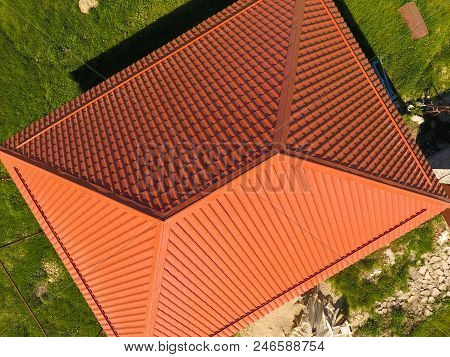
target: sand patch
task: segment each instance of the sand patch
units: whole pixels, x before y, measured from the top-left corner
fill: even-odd
[[[47,261],[43,263],[43,268],[46,273],[48,277],[48,283],[52,283],[56,282],[59,278],[61,273],[61,269],[60,266],[56,263],[52,261]]]
[[[86,14],[90,13],[89,12],[92,8],[96,8],[98,5],[98,1],[96,0],[79,0],[79,8],[82,13]]]

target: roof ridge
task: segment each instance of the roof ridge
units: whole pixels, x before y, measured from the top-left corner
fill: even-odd
[[[393,116],[389,110],[386,104],[368,75],[362,64],[338,23],[324,0],[319,0],[322,4],[330,19],[342,38],[349,49],[356,62],[358,66],[361,70],[367,81],[385,110],[389,118],[393,124],[414,160],[418,166],[429,186],[433,188],[433,185],[423,166],[422,165],[411,147],[409,141],[405,137],[398,124]]]
[[[96,102],[110,93],[120,88],[127,83],[168,59],[182,50],[186,48],[237,17],[246,12],[265,0],[253,0],[249,4],[218,23],[207,30],[177,48],[161,58],[155,61],[141,70],[138,71],[116,85],[104,91],[99,95],[88,101],[68,114],[38,132],[22,142],[14,148],[15,150],[19,149],[28,143],[59,124],[68,119],[88,106]]]
[[[287,148],[283,150],[282,149],[281,153],[288,156],[311,162],[327,167],[351,174],[376,182],[394,187],[411,192],[437,200],[443,202],[450,204],[450,197],[446,197],[438,195],[434,193],[400,183],[378,176],[353,168],[328,160],[319,158],[308,154],[303,152],[298,152]]]
[[[273,138],[272,149],[279,151],[286,147],[288,132],[287,130],[290,116],[292,109],[292,103],[294,91],[297,64],[299,59],[298,53],[300,46],[300,37],[302,29],[303,18],[306,0],[296,0],[290,37],[286,62],[285,75],[283,80],[276,123]]]

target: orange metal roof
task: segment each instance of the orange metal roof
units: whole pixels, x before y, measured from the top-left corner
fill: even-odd
[[[2,159],[32,210],[108,335],[115,336],[223,336],[232,334],[274,309],[439,213],[450,206],[443,201],[322,165],[280,154],[274,156],[164,221],[158,220],[54,174],[1,152]]]
[[[446,197],[425,160],[331,0],[239,0],[207,21],[20,132],[4,143],[4,150],[10,150],[61,175],[116,198],[158,218],[165,219],[245,171],[278,152],[299,156],[431,195]]]
[[[341,270],[449,207],[449,201],[331,0],[239,0],[219,14],[14,136],[0,148],[0,157],[108,335],[117,336],[227,336]]]

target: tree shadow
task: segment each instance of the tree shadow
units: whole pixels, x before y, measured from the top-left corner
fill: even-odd
[[[420,125],[418,134],[416,140],[419,146],[426,157],[430,157],[446,147],[450,146],[450,113],[446,112],[439,113],[431,113],[422,115],[424,122]],[[415,102],[424,102],[430,104],[444,106],[450,106],[450,91],[447,91],[441,94],[436,94],[432,97],[425,99],[421,98],[416,100]]]
[[[106,78],[115,74],[149,54],[223,9],[234,2],[236,0],[191,0],[185,4],[179,7],[172,12],[162,17],[124,41],[85,63],[70,74],[72,78],[76,81],[83,92],[95,86],[105,79],[95,73],[93,69]]]

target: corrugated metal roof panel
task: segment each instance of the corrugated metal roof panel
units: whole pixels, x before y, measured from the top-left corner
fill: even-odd
[[[91,307],[105,331],[110,335],[129,336],[145,336],[153,289],[154,267],[162,222],[118,203],[45,171],[11,157],[0,154],[2,159],[42,227]]]
[[[320,165],[294,158],[277,155],[171,218],[167,223],[165,263],[162,271],[160,296],[158,301],[154,331],[156,336],[172,336],[221,335],[233,333],[246,326],[249,321],[261,317],[264,312],[307,290],[421,223],[441,212],[446,205],[438,201]]]

